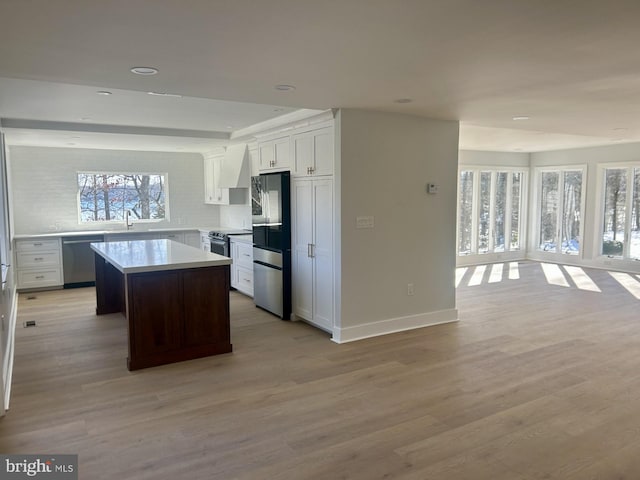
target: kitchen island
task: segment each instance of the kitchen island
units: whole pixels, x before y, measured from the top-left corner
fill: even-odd
[[[128,369],[133,370],[207,356],[231,352],[229,317],[229,273],[231,258],[207,252],[166,239],[96,243],[91,244],[95,256],[97,315],[122,312],[128,320]]]

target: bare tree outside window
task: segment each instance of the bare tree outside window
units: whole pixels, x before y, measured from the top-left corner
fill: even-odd
[[[166,179],[164,174],[123,174],[79,172],[78,177],[80,223],[93,222],[124,221],[127,209],[134,218],[141,220],[160,220],[166,217]]]
[[[617,256],[622,256],[624,248],[624,234],[626,217],[627,173],[627,169],[606,169],[605,174],[605,195],[604,216],[602,253],[606,255]]]
[[[522,174],[519,172],[512,172],[512,189],[511,196],[512,194],[511,217],[510,250],[520,250],[520,212],[521,182]]]
[[[559,205],[558,204],[559,172],[542,172],[541,177],[540,217],[539,222],[540,227],[539,248],[545,251],[556,252],[556,237]]]
[[[507,170],[488,169],[480,167],[476,169],[469,168],[460,171],[458,186],[458,224],[457,235],[459,256],[516,251],[520,249],[520,236],[521,224],[520,220],[523,190],[522,185],[524,173]]]
[[[471,253],[472,245],[472,223],[473,201],[473,171],[462,171],[460,174],[459,199],[458,246],[458,251],[459,255],[467,255]]]

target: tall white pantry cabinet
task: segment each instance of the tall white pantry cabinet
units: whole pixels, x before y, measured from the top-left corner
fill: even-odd
[[[333,272],[333,178],[329,176],[313,178],[294,177],[292,181],[292,282],[293,314],[329,332],[333,332],[333,313],[334,295]]]
[[[333,314],[334,306],[334,189],[334,140],[333,125],[324,125],[304,131],[294,132],[291,137],[292,163],[292,294],[293,303],[292,309],[295,316],[303,319],[328,332],[333,332],[334,322]]]

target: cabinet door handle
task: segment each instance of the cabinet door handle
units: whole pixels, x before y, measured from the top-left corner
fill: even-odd
[[[34,261],[42,261],[45,259],[42,257],[36,257],[35,256]]]
[[[34,277],[36,278],[34,279],[43,279],[46,277],[43,275],[39,275]]]
[[[311,250],[311,245],[310,243],[308,244],[307,255],[308,257],[312,257]]]

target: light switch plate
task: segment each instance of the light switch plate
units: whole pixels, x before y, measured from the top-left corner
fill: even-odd
[[[374,217],[372,216],[358,216],[356,219],[356,228],[360,229],[369,228],[374,228]]]
[[[428,194],[437,194],[438,192],[439,186],[436,184],[432,183],[428,183],[426,189]]]

